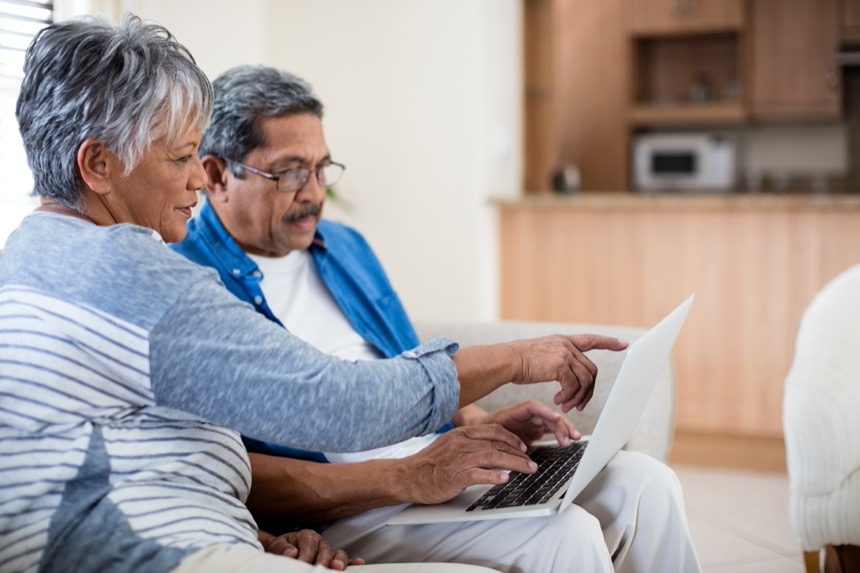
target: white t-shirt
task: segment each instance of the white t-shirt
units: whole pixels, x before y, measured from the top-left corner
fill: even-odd
[[[249,255],[263,274],[261,288],[271,310],[290,332],[326,353],[350,360],[370,360],[382,358],[378,351],[363,338],[352,326],[321,279],[308,250],[290,252],[287,256],[277,258]],[[430,444],[438,435],[433,434],[415,438],[377,449],[354,453],[324,453],[331,462],[354,462],[382,458],[399,458],[413,454]]]

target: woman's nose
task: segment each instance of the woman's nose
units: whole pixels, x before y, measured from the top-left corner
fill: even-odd
[[[189,179],[189,189],[197,190],[204,189],[208,184],[208,175],[202,163],[201,159],[198,156],[195,160],[195,167],[194,171]]]

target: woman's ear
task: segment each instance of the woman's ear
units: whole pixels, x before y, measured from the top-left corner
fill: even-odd
[[[228,201],[228,187],[227,180],[229,173],[224,161],[214,155],[208,154],[202,157],[201,161],[207,174],[208,180],[206,187],[210,200],[224,202]]]
[[[76,157],[77,165],[82,178],[87,187],[97,194],[108,194],[111,190],[111,171],[119,167],[117,159],[102,142],[94,139],[87,139],[79,146]]]

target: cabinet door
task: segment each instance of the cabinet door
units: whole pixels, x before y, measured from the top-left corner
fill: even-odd
[[[555,92],[556,78],[558,34],[556,28],[558,5],[551,0],[525,0],[524,5],[524,24],[523,31],[525,96],[524,107],[524,184],[527,191],[542,191],[549,188],[552,174],[559,164],[558,153],[559,141],[556,104],[558,98]]]
[[[736,31],[743,28],[744,14],[742,0],[632,0],[631,31],[636,34],[661,34]]]
[[[749,33],[750,37],[750,90],[749,99],[750,111],[754,119],[787,121],[796,120],[833,120],[839,117],[841,109],[840,77],[835,58],[839,37],[838,0],[751,0],[750,7]]]

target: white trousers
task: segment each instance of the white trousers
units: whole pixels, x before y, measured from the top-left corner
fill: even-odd
[[[314,566],[289,558],[266,553],[248,546],[240,545],[218,545],[196,552],[185,559],[170,573],[331,573],[332,570],[321,566]],[[407,571],[411,573],[495,573],[489,568],[450,563],[439,564],[433,563],[409,564],[400,564],[351,566],[346,569],[352,573],[403,573]]]
[[[386,508],[339,521],[322,532],[332,547],[345,549],[350,556],[361,557],[369,563],[452,562],[486,566],[507,573],[618,572],[695,573],[701,570],[689,530],[679,480],[670,468],[645,454],[621,451],[567,510],[558,515],[532,518],[513,518],[463,523],[385,526],[385,522],[396,509]]]

